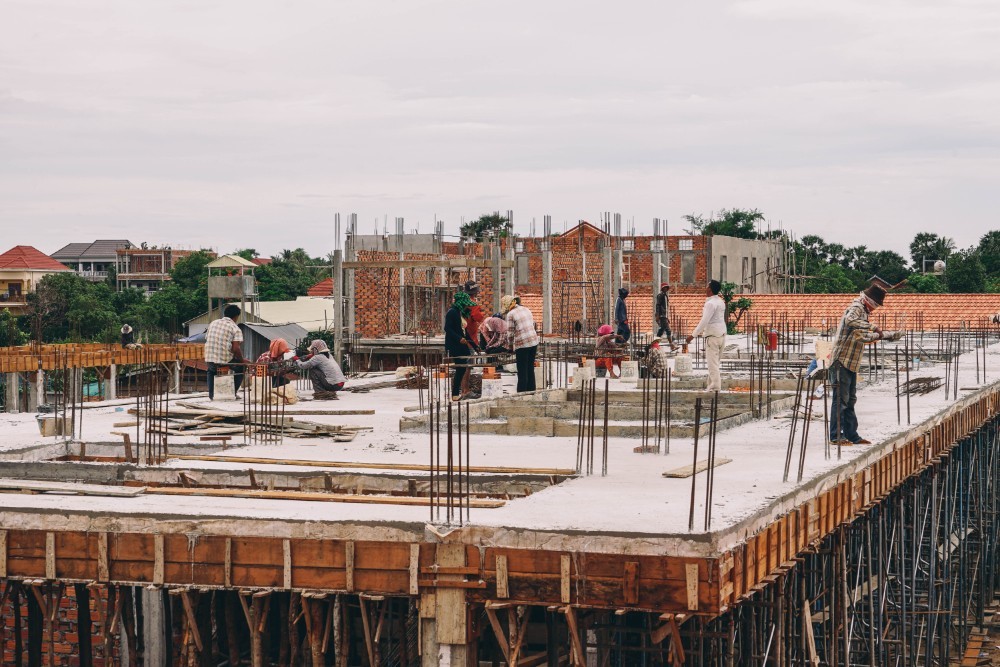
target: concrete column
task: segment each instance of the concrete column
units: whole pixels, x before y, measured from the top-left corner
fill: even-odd
[[[652,298],[651,311],[653,318],[653,333],[655,334],[659,327],[659,323],[655,319],[656,298],[660,291],[660,285],[664,282],[663,275],[664,275],[661,264],[663,256],[661,252],[652,252],[653,272]]]
[[[36,378],[35,391],[29,393],[29,404],[28,406],[29,412],[37,411],[39,404],[44,404],[46,399],[45,392],[45,378],[44,371],[40,369],[36,372]]]
[[[405,313],[406,309],[405,286],[405,282],[404,278],[405,272],[402,266],[398,270],[399,300],[399,334],[406,334],[406,317]],[[400,252],[398,256],[399,261],[404,261],[404,253]]]
[[[339,365],[341,360],[343,347],[344,289],[344,272],[342,268],[343,254],[341,250],[335,250],[333,254],[333,263],[332,276],[334,312],[333,316],[334,344],[333,354]],[[353,300],[349,300],[349,311],[353,316]]]
[[[117,364],[111,364],[109,367],[109,377],[106,382],[106,400],[117,400]]]
[[[513,264],[514,256],[514,240],[512,237],[507,239],[508,241],[508,245],[504,254],[504,258],[511,262],[511,266],[506,267],[503,269],[504,281],[507,293],[512,294],[516,291],[516,286],[514,276],[514,268]]]
[[[180,394],[181,390],[181,363],[178,361],[174,361],[172,369],[172,393],[176,394]]]
[[[342,274],[347,273],[343,277],[344,282],[341,291],[342,300],[346,295],[346,324],[348,336],[356,333],[355,311],[356,303],[356,298],[355,269],[349,269],[345,272],[341,271]],[[353,248],[348,248],[344,256],[347,262],[351,262],[356,261],[356,254]],[[335,264],[338,264],[337,255],[335,251]]]
[[[615,300],[617,296],[614,284],[612,266],[612,251],[610,247],[603,248],[603,282],[605,297],[605,307],[604,316],[602,319],[603,323],[612,324],[614,317],[614,312]]]
[[[6,380],[5,401],[6,413],[19,413],[19,387],[20,379],[18,373],[8,373],[4,375]]]
[[[500,245],[498,243],[493,246],[494,255],[493,278],[494,285],[493,296],[493,312],[499,312],[501,307],[500,301],[505,292],[505,287],[503,283],[503,273],[501,267],[502,254]]]
[[[553,331],[552,300],[552,292],[553,288],[552,277],[552,253],[550,249],[547,249],[542,252],[542,265],[543,269],[542,284],[543,312],[543,334],[551,334]]]
[[[166,645],[168,637],[163,601],[163,596],[167,593],[160,589],[141,588],[141,601],[144,621],[142,630],[144,643],[144,664],[148,667],[168,667]]]

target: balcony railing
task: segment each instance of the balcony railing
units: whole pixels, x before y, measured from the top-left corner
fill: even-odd
[[[79,270],[75,273],[84,279],[97,282],[108,279],[109,271],[93,271]]]

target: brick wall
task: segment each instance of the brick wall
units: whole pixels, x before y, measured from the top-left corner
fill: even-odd
[[[92,626],[87,629],[80,629],[78,621],[78,604],[74,585],[65,585],[61,598],[57,592],[58,606],[52,629],[53,664],[68,667],[77,667],[80,663],[80,631],[90,632],[94,667],[103,667],[117,664],[117,638],[112,638],[111,649],[113,660],[107,660],[104,654],[104,636],[99,631],[98,621],[106,604],[106,588],[91,587],[89,605]],[[27,597],[33,595],[29,587],[17,585],[17,595],[11,590],[0,609],[0,639],[2,643],[2,665],[19,665],[16,653],[15,614],[15,597],[20,611],[20,630],[23,664],[28,665],[29,645],[29,603]],[[41,664],[49,665],[50,640],[45,619],[40,619],[41,647]],[[47,605],[51,597],[43,595]]]

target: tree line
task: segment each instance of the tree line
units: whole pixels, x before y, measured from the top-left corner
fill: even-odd
[[[923,293],[1000,293],[1000,230],[985,233],[976,245],[959,250],[952,238],[928,232],[916,233],[909,245],[909,259],[894,251],[872,249],[865,245],[849,246],[834,242],[828,242],[818,235],[808,235],[793,240],[782,230],[761,231],[765,216],[757,209],[724,209],[709,216],[692,214],[683,217],[690,225],[686,232],[693,235],[723,235],[749,239],[783,239],[788,243],[790,251],[788,271],[802,277],[802,290],[807,293],[848,293],[866,288],[875,275],[892,284],[905,283],[898,290]],[[946,267],[940,275],[934,272],[935,261],[943,261]]]
[[[126,323],[133,327],[145,342],[167,342],[183,332],[183,323],[207,311],[207,266],[214,258],[208,251],[199,251],[179,260],[170,272],[170,278],[161,289],[149,295],[137,288],[116,289],[114,275],[105,281],[93,282],[69,272],[50,274],[40,280],[34,292],[26,296],[28,306],[24,315],[14,316],[6,309],[0,310],[0,346],[23,345],[33,340],[47,343],[89,341],[111,343],[119,339],[121,326]],[[303,248],[283,251],[271,259],[271,263],[254,268],[260,301],[292,300],[305,295],[310,287],[329,275],[330,258],[311,257]],[[258,256],[255,249],[244,249],[233,253],[250,260]]]

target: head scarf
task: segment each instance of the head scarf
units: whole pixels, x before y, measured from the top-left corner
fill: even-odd
[[[629,294],[629,289],[624,287],[618,289],[618,294],[620,298],[625,299]]]
[[[465,292],[457,292],[454,297],[454,301],[453,306],[463,313],[468,313],[474,304],[469,294]]]
[[[318,354],[330,351],[325,341],[321,339],[316,339],[310,342],[309,351],[313,354]]]
[[[126,334],[130,333],[133,330],[131,326],[127,324],[124,324],[121,329],[121,333]]]
[[[271,341],[269,348],[269,354],[272,360],[279,360],[290,348],[289,344],[282,337]]]
[[[505,314],[509,311],[514,303],[515,303],[515,299],[513,295],[504,295],[501,299],[501,312]]]
[[[597,331],[597,335],[601,336],[609,334],[613,332],[613,328],[608,324],[604,324],[599,327]]]

